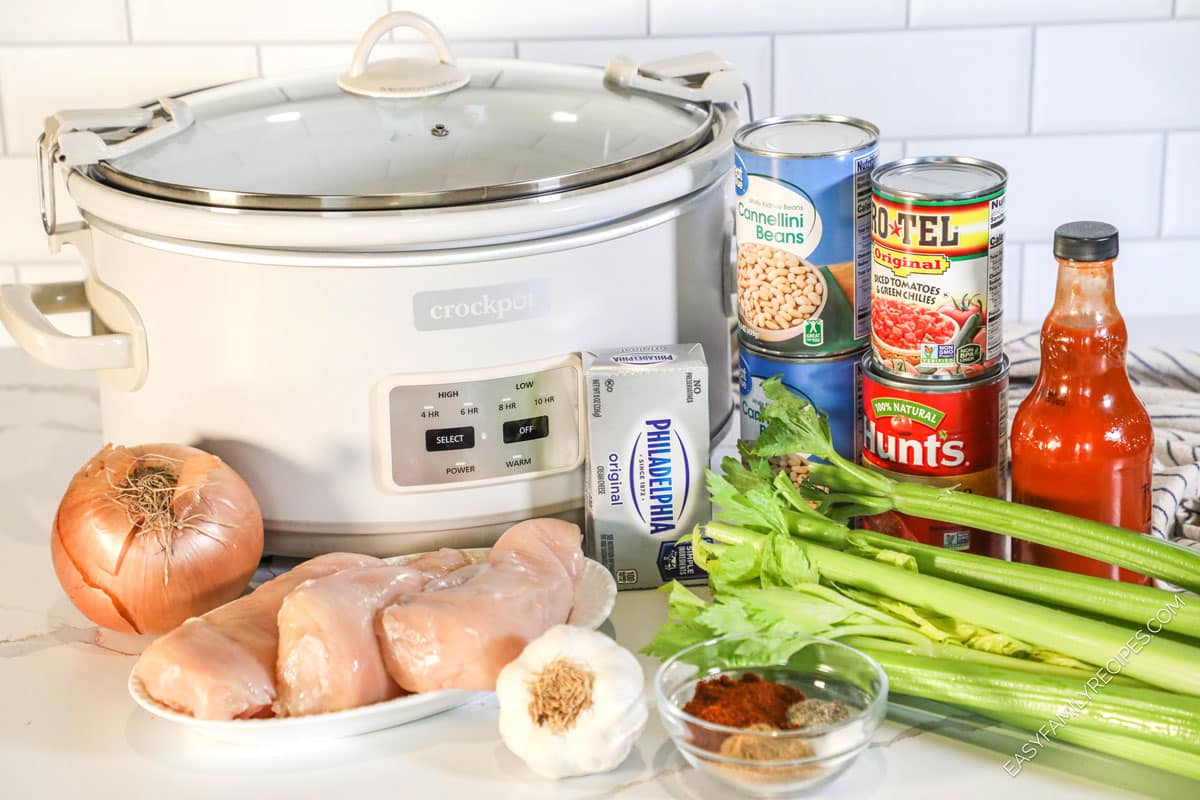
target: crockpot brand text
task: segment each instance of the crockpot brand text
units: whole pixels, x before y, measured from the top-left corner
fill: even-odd
[[[464,302],[434,306],[430,311],[431,318],[438,320],[475,317],[487,317],[500,322],[515,311],[520,312],[531,308],[534,302],[534,296],[530,293],[497,298],[484,294],[479,299],[469,303]]]
[[[418,330],[439,330],[505,323],[541,317],[550,313],[550,296],[548,280],[529,280],[519,282],[418,293],[414,295],[414,324]]]

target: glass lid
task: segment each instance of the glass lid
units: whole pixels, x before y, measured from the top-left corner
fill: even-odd
[[[472,75],[466,86],[444,94],[417,98],[373,98],[343,92],[332,75],[244,81],[182,96],[195,118],[189,128],[156,143],[90,168],[98,180],[147,195],[214,206],[269,209],[384,209],[444,206],[523,197],[611,180],[656,166],[691,150],[708,138],[713,118],[711,107],[606,88],[600,69],[519,62],[463,60]]]

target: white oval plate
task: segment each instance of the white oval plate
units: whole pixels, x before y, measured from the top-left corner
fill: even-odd
[[[488,693],[460,690],[446,690],[416,694],[357,708],[308,716],[241,720],[201,720],[169,708],[149,696],[140,680],[132,672],[128,681],[128,690],[136,703],[151,714],[204,735],[229,742],[265,745],[348,737],[409,723],[465,704]],[[584,570],[576,587],[574,602],[567,624],[594,629],[599,628],[609,616],[615,603],[617,588],[611,573],[597,562],[586,558]],[[487,548],[466,550],[474,559],[479,560],[488,552]],[[416,555],[387,558],[388,563],[404,563]]]

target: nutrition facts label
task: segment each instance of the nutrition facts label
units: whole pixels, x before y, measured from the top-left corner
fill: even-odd
[[[1002,353],[1002,338],[1003,296],[1002,285],[1005,208],[1005,194],[1001,195],[989,201],[989,233],[987,257],[988,310],[986,330],[987,344],[986,360],[990,362],[1000,358]]]
[[[873,151],[854,160],[854,197],[855,207],[854,260],[854,329],[856,338],[863,338],[868,335],[870,327],[871,264],[872,238],[871,222],[872,216],[872,200],[870,175],[877,162],[877,152]]]

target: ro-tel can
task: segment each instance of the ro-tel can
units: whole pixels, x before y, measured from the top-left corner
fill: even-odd
[[[777,352],[824,356],[852,351],[864,345],[869,331],[870,219],[870,174],[877,160],[878,129],[870,123],[844,116],[808,115],[764,119],[742,127],[735,136],[734,171],[739,312],[739,326],[744,338]]]
[[[1007,482],[1007,404],[1008,367],[1007,358],[986,374],[970,380],[927,382],[892,377],[879,370],[868,355],[863,364],[862,396],[864,423],[863,462],[879,469],[898,480],[957,489],[991,497],[1005,498]],[[1002,558],[1006,556],[1006,537],[952,524],[888,512],[863,519],[864,527],[921,543]]]
[[[1002,355],[1001,318],[1006,172],[1001,166],[977,159],[954,157],[920,157],[891,162],[875,169],[871,177],[873,197],[873,237],[871,278],[872,344],[877,363],[886,371],[915,378],[959,380],[982,374],[997,367]]]
[[[767,401],[761,387],[765,380],[778,375],[790,391],[808,400],[827,415],[835,449],[842,456],[858,463],[862,447],[863,430],[860,409],[861,364],[865,348],[833,357],[813,358],[770,354],[743,339],[739,350],[741,439],[747,442],[756,441],[765,426],[761,418],[761,412]],[[794,482],[799,483],[807,474],[807,453],[776,457],[771,460],[775,469],[786,469]]]

